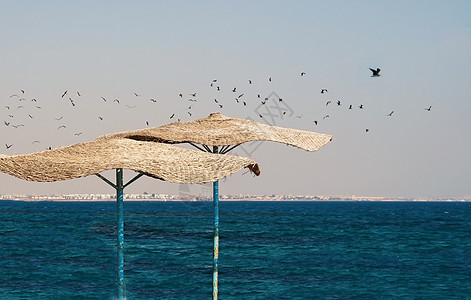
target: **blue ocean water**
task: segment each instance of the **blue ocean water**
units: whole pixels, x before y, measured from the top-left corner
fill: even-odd
[[[220,202],[220,219],[219,299],[471,299],[471,202],[291,202]],[[116,204],[112,202],[38,202],[0,201],[0,299],[114,299],[116,292],[116,215]],[[126,294],[128,299],[210,299],[212,272],[212,202],[125,202],[125,272]]]

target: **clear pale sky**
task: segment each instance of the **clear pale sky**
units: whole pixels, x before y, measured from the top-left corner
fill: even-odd
[[[230,117],[248,118],[274,125],[333,134],[333,141],[317,152],[305,152],[296,148],[274,143],[247,144],[232,153],[239,155],[249,155],[260,164],[262,175],[257,177],[239,172],[222,181],[220,192],[224,194],[294,194],[411,197],[458,197],[471,196],[471,1],[104,1],[1,1],[0,6],[0,153],[9,155],[22,154],[92,140],[103,134],[162,125],[178,119],[185,121],[204,117],[217,110]],[[33,183],[0,173],[0,193],[114,193],[113,189],[95,176],[56,183]],[[202,193],[207,189],[201,186],[186,187],[142,177],[126,189],[124,193]],[[381,68],[380,77],[373,78],[369,68]],[[135,173],[129,170],[125,175],[129,180]],[[266,105],[260,105],[265,96],[269,98]],[[244,93],[238,104],[235,98]]]

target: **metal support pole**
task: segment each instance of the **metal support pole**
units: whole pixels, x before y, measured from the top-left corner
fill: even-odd
[[[121,300],[124,299],[125,292],[124,275],[124,227],[123,204],[123,170],[120,168],[116,170],[116,181],[117,203],[117,299]]]
[[[212,299],[217,300],[218,294],[218,263],[219,241],[219,200],[219,181],[215,181],[213,184],[213,202],[214,216],[213,239],[213,276]],[[213,148],[213,153],[218,153],[218,149],[215,145]]]

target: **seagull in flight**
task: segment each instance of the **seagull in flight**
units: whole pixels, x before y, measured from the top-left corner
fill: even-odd
[[[371,77],[378,77],[380,76],[379,72],[382,71],[378,68],[375,70],[371,68],[369,68],[372,72],[373,73]]]
[[[426,109],[424,110],[431,111],[431,107],[433,106],[429,106],[428,108],[424,108]]]
[[[13,145],[12,143],[11,145],[5,144],[6,148],[6,149],[10,149]]]

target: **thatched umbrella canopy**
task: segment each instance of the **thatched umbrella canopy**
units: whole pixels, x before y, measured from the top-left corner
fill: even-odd
[[[29,154],[9,156],[0,155],[0,171],[26,180],[43,182],[47,182],[71,179],[100,173],[106,170],[122,168],[136,171],[155,178],[175,183],[205,183],[212,182],[225,177],[246,167],[256,174],[260,174],[258,166],[252,159],[235,156],[221,156],[194,150],[181,148],[166,144],[136,140],[125,138],[108,138]]]
[[[102,139],[117,138],[128,138],[143,141],[152,141],[171,144],[180,143],[188,143],[203,151],[223,154],[246,142],[261,141],[271,141],[285,144],[300,148],[307,151],[316,151],[332,140],[332,135],[268,125],[251,120],[247,120],[227,117],[218,112],[211,114],[207,117],[187,122],[176,122],[158,127],[146,129],[124,132],[103,136]],[[218,231],[219,217],[218,207],[219,189],[217,180],[213,185],[214,226],[213,249],[213,299],[217,299],[218,289],[218,265],[219,235]]]
[[[272,126],[251,120],[247,120],[227,117],[218,112],[210,114],[208,117],[186,122],[176,122],[161,126],[152,128],[118,133],[102,136],[101,139],[116,138],[128,138],[145,141],[153,141],[167,143],[193,143],[210,146],[224,146],[239,145],[243,143],[255,141],[269,141],[282,143],[300,148],[307,151],[314,151],[318,150],[332,139],[332,135],[275,126]]]

